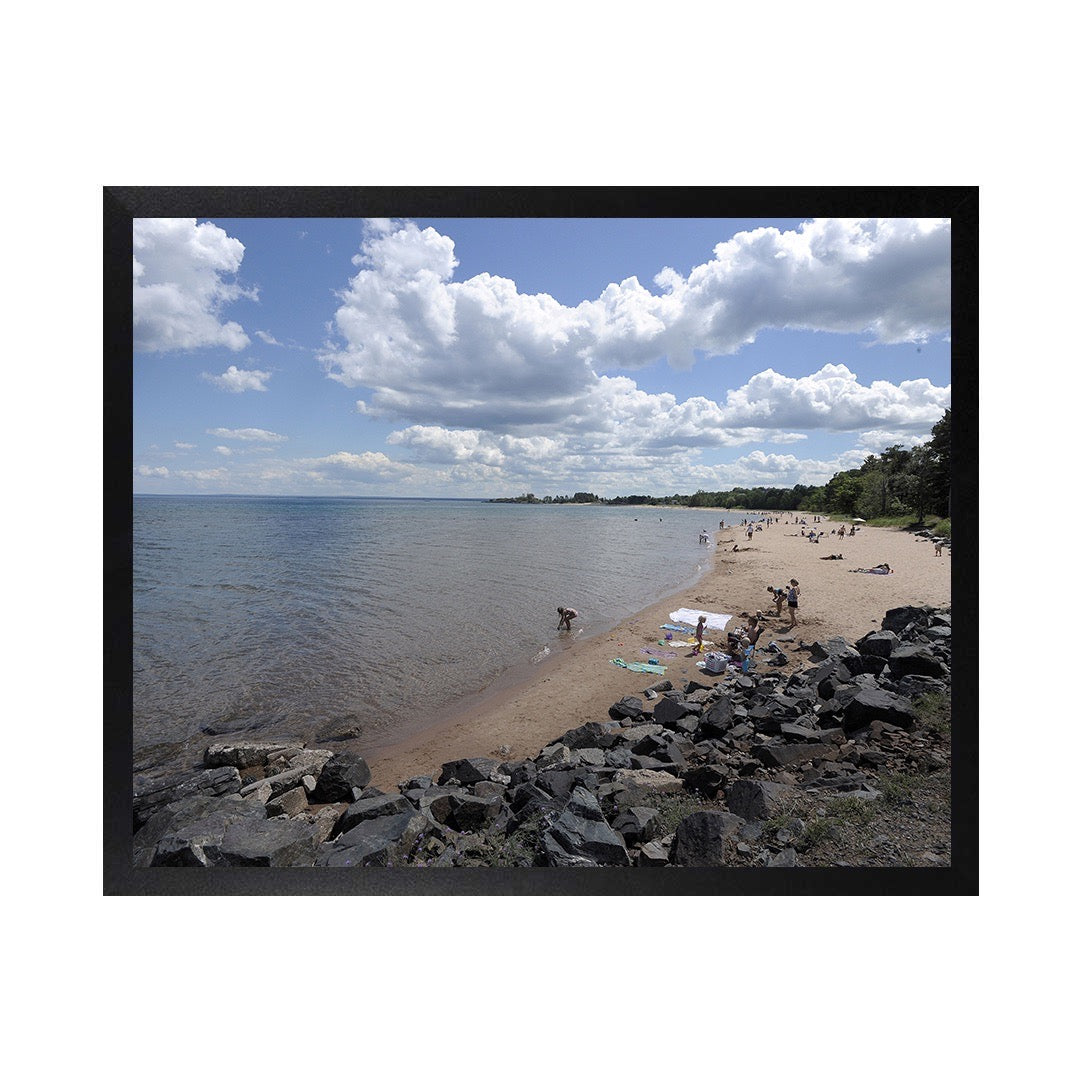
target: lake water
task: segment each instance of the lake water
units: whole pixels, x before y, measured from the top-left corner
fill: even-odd
[[[699,577],[715,549],[698,544],[698,532],[718,525],[718,513],[638,507],[500,504],[460,500],[136,496],[133,523],[133,713],[136,762],[191,761],[191,749],[207,744],[206,728],[258,737],[312,738],[329,726],[358,724],[364,731],[359,747],[385,745],[414,732],[456,704],[566,644],[556,631],[558,605],[577,608],[576,634],[595,634]],[[728,514],[729,523],[758,515]]]

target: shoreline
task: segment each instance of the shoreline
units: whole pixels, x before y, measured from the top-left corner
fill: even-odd
[[[796,651],[799,644],[841,635],[851,642],[879,627],[886,609],[907,605],[951,606],[951,554],[935,557],[933,545],[900,530],[862,527],[854,537],[825,536],[814,545],[796,531],[799,525],[777,523],[756,533],[749,543],[732,524],[713,532],[709,566],[689,584],[658,599],[609,628],[584,633],[532,669],[512,668],[485,690],[460,702],[422,732],[364,751],[375,783],[388,790],[409,777],[434,775],[446,761],[482,756],[508,762],[533,756],[552,739],[580,724],[605,719],[610,704],[665,677],[677,688],[686,678],[721,685],[723,677],[704,674],[689,655],[660,659],[667,667],[665,674],[635,674],[610,663],[610,659],[641,660],[641,648],[657,647],[670,611],[686,606],[733,615],[732,625],[759,609],[766,615],[758,652],[775,638],[789,655],[788,674],[803,666],[808,654]],[[779,621],[766,585],[783,586],[792,576],[801,582],[799,622],[792,635],[787,632],[787,608]],[[887,561],[895,571],[886,577],[848,572]],[[724,515],[768,513],[723,509]],[[715,515],[720,508],[676,508],[702,510]],[[822,514],[821,526],[828,529],[832,522]]]

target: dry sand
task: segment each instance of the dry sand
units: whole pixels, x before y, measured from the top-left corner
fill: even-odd
[[[797,645],[840,635],[852,641],[878,628],[887,609],[907,605],[951,605],[951,553],[936,556],[933,544],[896,530],[861,527],[854,537],[825,536],[815,545],[799,534],[799,525],[776,523],[746,540],[745,530],[731,527],[714,532],[713,565],[694,586],[659,601],[605,633],[589,633],[589,611],[582,611],[572,638],[557,633],[552,619],[552,656],[531,669],[528,680],[472,700],[410,740],[365,753],[375,783],[386,791],[411,776],[436,775],[444,762],[477,755],[511,761],[533,756],[556,736],[586,722],[607,720],[609,705],[625,696],[636,695],[659,678],[669,678],[677,689],[687,677],[708,683],[724,677],[704,675],[687,649],[679,649],[677,659],[658,658],[667,668],[665,675],[635,674],[609,662],[617,656],[629,662],[649,659],[639,653],[644,646],[660,649],[669,613],[682,607],[735,615],[728,628],[745,621],[738,616],[760,610],[767,615],[757,652],[776,638],[792,662],[782,670],[788,673],[809,662],[809,653],[796,651]],[[778,620],[767,586],[783,586],[796,577],[801,589],[797,628],[789,634],[787,608]],[[851,573],[856,567],[870,567],[887,562],[895,572],[887,576]],[[740,515],[725,511],[724,520],[741,520]],[[830,554],[843,554],[843,560],[825,560]],[[694,509],[695,527],[704,513]],[[722,646],[724,634],[711,636]]]

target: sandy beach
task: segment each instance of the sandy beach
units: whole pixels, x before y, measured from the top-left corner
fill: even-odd
[[[752,540],[730,522],[743,520],[739,513],[695,510],[679,511],[693,517],[693,526],[707,525],[715,541],[710,547],[712,565],[694,586],[661,599],[608,632],[590,631],[589,612],[582,609],[572,637],[556,632],[556,612],[537,612],[537,618],[551,617],[552,655],[526,672],[508,677],[509,687],[492,689],[442,718],[417,737],[366,753],[374,783],[388,791],[408,777],[435,774],[444,762],[475,755],[513,761],[533,755],[562,732],[587,722],[607,720],[609,705],[627,695],[636,695],[659,678],[669,678],[677,689],[687,677],[710,683],[721,678],[700,672],[688,648],[677,649],[675,658],[657,657],[667,668],[665,675],[634,673],[609,662],[618,656],[627,662],[648,660],[641,649],[664,651],[662,626],[678,607],[734,615],[730,628],[758,609],[766,614],[758,652],[775,638],[791,660],[783,672],[791,672],[809,661],[809,653],[797,651],[798,644],[840,635],[852,641],[877,628],[886,610],[903,605],[948,606],[951,602],[951,553],[935,556],[934,545],[902,531],[861,527],[854,537],[829,536],[830,522],[805,526],[826,530],[819,543],[810,543],[790,518],[755,533]],[[787,608],[778,620],[768,586],[783,586],[792,578],[799,580],[801,592],[797,628],[789,633]],[[850,572],[888,562],[894,572],[886,576]],[[715,528],[722,517],[729,525],[723,531]],[[724,635],[711,636],[722,647]]]

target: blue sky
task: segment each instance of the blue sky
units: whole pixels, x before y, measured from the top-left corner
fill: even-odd
[[[448,218],[428,219],[139,219],[134,222],[133,483],[137,493],[228,493],[495,497],[523,493],[666,494],[762,485],[818,484],[889,445],[923,442],[951,400],[950,224],[938,219],[608,219]]]

